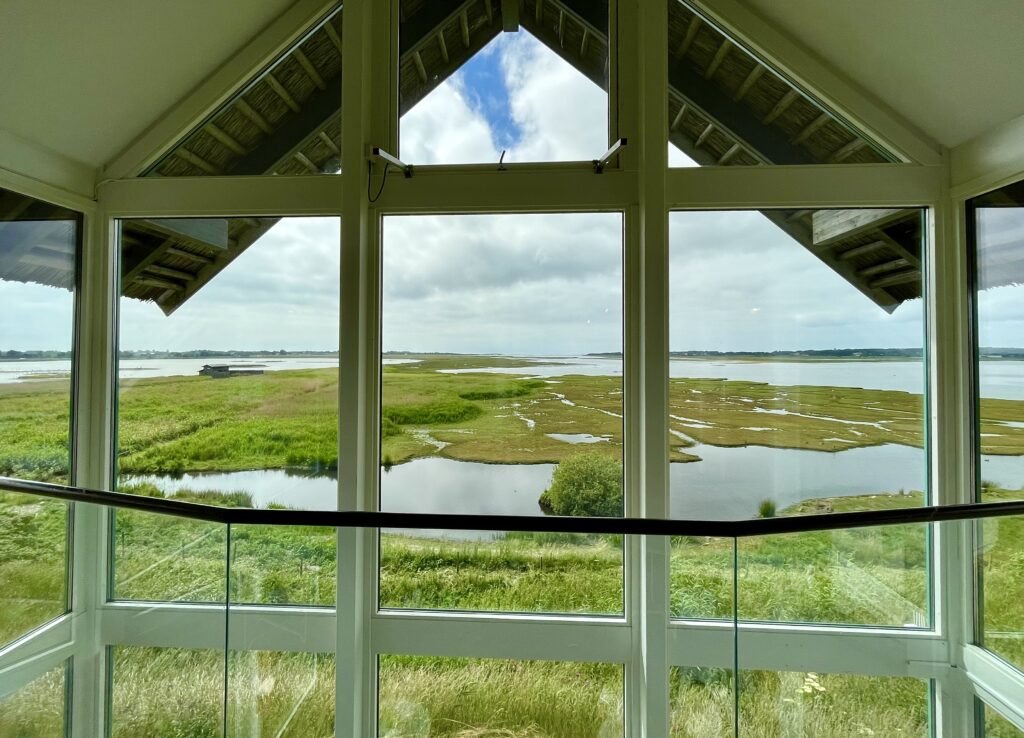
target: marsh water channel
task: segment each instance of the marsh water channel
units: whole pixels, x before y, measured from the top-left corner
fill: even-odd
[[[701,444],[692,449],[702,461],[670,464],[672,518],[723,520],[756,517],[759,501],[770,497],[780,509],[807,499],[907,492],[924,488],[924,452],[920,449],[896,444],[854,449],[834,453],[755,446],[725,448]],[[400,464],[381,472],[381,508],[388,511],[504,515],[542,515],[537,499],[550,483],[555,464],[495,465],[433,457]],[[245,490],[259,508],[275,503],[306,509],[335,509],[337,496],[337,475],[312,475],[290,470],[258,470],[223,473],[125,477],[123,483],[152,482],[169,494],[179,489]],[[983,478],[1013,488],[1021,486],[1019,456],[983,456]]]
[[[895,443],[830,452],[755,446],[727,447],[699,444],[686,450],[700,457],[701,461],[670,464],[670,515],[676,518],[720,520],[755,517],[760,501],[770,498],[780,510],[804,500],[861,495],[908,493],[926,488],[926,465],[924,450]],[[555,464],[493,464],[459,461],[438,456],[412,460],[381,471],[381,509],[392,511],[444,513],[541,515],[538,497],[550,484]],[[707,359],[672,360],[671,377],[704,377],[765,382],[775,385],[853,386],[921,393],[924,376],[923,364],[915,361],[735,361]],[[335,509],[337,494],[336,474],[314,475],[298,470],[275,469],[218,473],[125,477],[122,483],[151,482],[169,494],[181,489],[249,492],[259,508],[274,503],[302,509]],[[600,357],[533,358],[529,367],[473,369],[469,370],[548,378],[575,374],[621,376],[621,359]],[[981,373],[985,396],[1024,400],[1024,361],[984,361]],[[1012,490],[1024,486],[1024,465],[1020,456],[983,455],[981,478]],[[174,359],[148,369],[151,376],[174,374]],[[558,438],[573,444],[601,443],[602,437]],[[290,361],[267,370],[294,368]],[[488,537],[484,534],[458,534],[462,537]],[[420,534],[436,535],[439,531],[424,531]]]

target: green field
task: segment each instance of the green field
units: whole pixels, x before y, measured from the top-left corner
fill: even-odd
[[[675,618],[729,619],[737,605],[741,619],[897,626],[928,623],[927,538],[923,527],[897,526],[875,530],[826,532],[743,540],[734,561],[731,541],[700,537],[672,541],[671,606]],[[118,463],[123,474],[285,468],[329,470],[337,467],[337,377],[332,370],[305,370],[219,380],[202,377],[155,378],[121,383]],[[620,378],[576,376],[539,380],[483,373],[441,374],[435,369],[494,366],[495,358],[430,356],[419,363],[385,367],[382,456],[386,464],[433,456],[497,463],[561,462],[580,449],[545,434],[582,432],[610,438],[590,451],[622,457],[622,387]],[[457,738],[560,738],[619,735],[623,679],[618,666],[533,662],[465,662],[433,658],[389,657],[381,663],[381,724],[390,738],[430,735]],[[511,534],[494,541],[455,541],[392,535],[381,537],[381,606],[395,608],[620,615],[623,610],[623,547],[617,537]],[[227,535],[220,525],[120,511],[113,539],[116,598],[202,602],[233,602],[334,605],[336,580],[335,535],[330,529],[233,528],[230,583],[226,579]],[[694,442],[728,447],[751,444],[830,451],[887,443],[921,446],[921,397],[907,393],[695,379],[670,381],[672,459],[696,462]],[[807,736],[923,735],[928,716],[922,682],[849,676],[742,672],[739,684],[742,720],[765,736]],[[216,736],[221,718],[222,653],[123,648],[115,654],[114,736]],[[63,610],[65,505],[6,493],[0,498],[0,646]],[[231,657],[233,720],[261,719],[254,735],[327,736],[332,728],[334,661],[306,654],[238,654]],[[65,478],[67,462],[67,383],[52,380],[0,386],[0,474],[52,480]],[[1024,601],[1024,520],[1008,519],[984,525],[985,618],[989,647],[1022,667],[1020,602]],[[731,735],[732,677],[729,671],[689,668],[673,671],[673,737]],[[0,734],[53,735],[55,677],[41,680],[0,709]],[[984,402],[985,453],[1024,454],[1024,430],[997,422],[1024,419],[1024,402]],[[920,493],[815,500],[778,511],[785,515],[921,504]],[[178,497],[217,504],[248,505],[248,495],[196,490]],[[992,500],[1019,497],[1023,492],[986,485],[985,496]],[[161,495],[153,486],[136,486],[130,492]],[[732,601],[735,572],[739,575],[739,603]]]

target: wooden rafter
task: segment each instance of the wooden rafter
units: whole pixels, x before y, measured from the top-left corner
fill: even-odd
[[[717,72],[721,65],[728,55],[734,44],[726,37],[721,43],[711,62],[704,73],[705,79],[710,79]]]
[[[670,126],[670,130],[674,130],[678,127],[685,117],[685,116],[688,111],[688,106],[687,102],[683,101],[680,106],[679,109]]]
[[[689,24],[684,38],[676,52],[676,57],[681,57],[685,56],[693,42],[702,24],[700,16],[694,15]]]
[[[715,125],[713,122],[709,122],[703,131],[698,137],[695,142],[694,146],[697,148],[701,147],[703,144],[715,129]]]
[[[798,144],[803,142],[831,120],[831,116],[827,113],[823,112],[807,125],[792,139],[792,143]]]
[[[274,92],[293,112],[297,113],[301,111],[301,107],[291,94],[270,71],[264,76],[264,81]]]
[[[333,26],[331,20],[324,24],[324,30],[327,35],[340,55],[342,51],[342,43],[339,35],[337,31]]]
[[[207,123],[204,127],[206,132],[234,153],[241,156],[246,154],[247,150],[233,137],[213,123]]]
[[[717,163],[720,166],[726,164],[738,153],[743,149],[740,143],[734,143],[720,158]]]
[[[794,89],[789,89],[762,120],[765,125],[771,124],[797,100],[800,96],[799,92]]]
[[[755,65],[748,74],[741,85],[733,96],[733,101],[739,101],[743,99],[757,81],[767,69],[759,63],[755,63]]]
[[[296,48],[292,54],[308,76],[318,88],[322,90],[327,87],[323,78],[306,55],[301,49]]]
[[[273,130],[265,118],[248,103],[243,98],[238,98],[233,105],[250,120],[265,134],[270,134]]]
[[[445,40],[443,28],[438,30],[436,37],[438,46],[443,60],[445,64],[449,64],[450,60],[447,44]]]
[[[464,47],[468,49],[471,46],[468,19],[468,10],[464,7],[459,15],[459,22],[461,35]]]

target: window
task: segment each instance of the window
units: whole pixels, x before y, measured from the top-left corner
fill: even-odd
[[[72,445],[71,441],[76,299],[81,216],[74,211],[0,188],[0,475],[26,479],[62,483],[71,481]],[[0,646],[68,611],[68,504],[25,495],[0,493],[0,602],[6,615],[0,619]]]
[[[122,221],[118,428],[119,487],[122,491],[229,506],[337,509],[338,337],[340,250],[339,220],[332,218],[238,218],[224,219],[153,219]],[[118,513],[116,596],[150,599],[222,600],[224,565],[223,527],[124,511]],[[334,530],[237,528],[232,547],[232,601],[326,605],[334,602],[335,538]],[[199,587],[187,571],[209,573]]]
[[[399,68],[400,147],[402,159],[411,164],[511,163],[594,160],[608,149],[609,21],[607,1],[545,0],[523,3],[513,0],[478,2],[401,0]]]
[[[977,482],[978,501],[991,502],[1021,499],[1024,488],[1024,347],[1020,338],[1024,335],[1024,218],[1024,190],[1019,182],[975,199],[970,203],[975,281],[976,358]],[[1018,605],[1024,592],[1024,579],[1017,564],[1022,519],[1012,517],[986,520],[979,527],[978,564],[981,643],[1019,668],[1024,669],[1024,652],[1019,644],[1024,623]]]
[[[900,507],[927,503],[924,406],[925,370],[921,264],[921,211],[913,209],[735,212],[677,212],[670,215],[670,356],[669,400],[671,513],[682,519],[734,519]],[[738,546],[742,619],[922,626],[927,625],[927,530],[921,526],[743,539]],[[731,609],[731,541],[677,541],[672,563],[681,570],[676,580],[702,590],[677,597],[682,617],[724,617]],[[785,604],[770,596],[784,579]],[[854,603],[873,602],[875,611]]]
[[[383,331],[380,508],[387,511],[484,514],[618,516],[623,514],[622,277],[622,220],[617,213],[580,214],[393,216],[383,222]],[[602,613],[622,613],[622,542],[614,537],[482,532],[443,536],[437,531],[392,531],[381,539],[381,606],[397,608]]]

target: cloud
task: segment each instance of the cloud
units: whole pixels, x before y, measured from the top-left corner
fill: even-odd
[[[238,257],[172,315],[166,317],[155,304],[122,298],[120,309],[120,346],[130,350],[240,349],[331,350],[338,347],[340,248],[340,221],[335,218],[284,218]]]

